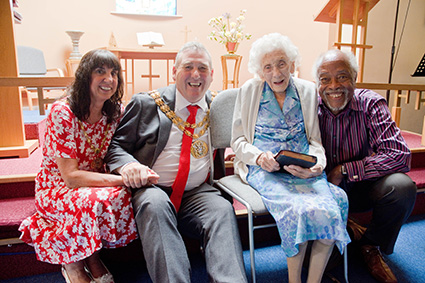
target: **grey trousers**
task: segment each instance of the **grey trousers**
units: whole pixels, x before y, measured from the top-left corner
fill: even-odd
[[[191,268],[186,249],[181,234],[200,240],[205,255],[206,267],[210,282],[247,282],[242,254],[242,250],[236,218],[231,203],[221,196],[220,191],[207,184],[203,184],[199,187],[184,193],[181,206],[178,214],[165,191],[155,186],[135,190],[133,194],[133,205],[139,236],[141,240],[148,271],[152,280],[159,283],[170,282],[191,282]]]

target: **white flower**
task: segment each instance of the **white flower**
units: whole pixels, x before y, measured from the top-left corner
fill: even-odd
[[[92,220],[92,219],[89,213],[85,212],[82,212],[81,215],[81,223],[83,224],[87,224],[91,222]]]
[[[209,35],[208,38],[212,40],[218,41],[219,43],[226,44],[227,42],[231,42],[238,43],[244,39],[250,40],[251,36],[250,34],[244,33],[245,26],[242,25],[242,21],[245,20],[244,14],[246,13],[246,10],[241,10],[240,15],[236,18],[236,22],[234,21],[230,21],[231,17],[230,13],[225,13],[221,16],[215,18],[211,18],[208,22],[209,25],[213,27],[213,29]]]
[[[126,226],[126,222],[125,222],[121,219],[116,223],[117,231],[119,232],[123,232],[125,231],[127,227]]]
[[[83,247],[84,249],[87,245],[88,247],[88,242],[86,237],[77,236],[77,239],[78,245]]]
[[[98,189],[96,193],[98,198],[101,200],[105,200],[108,199],[108,191],[105,189]]]
[[[101,226],[100,229],[100,234],[103,236],[108,235],[109,231],[109,227],[105,225],[103,226]]]

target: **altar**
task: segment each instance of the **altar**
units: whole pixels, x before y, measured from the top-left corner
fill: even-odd
[[[135,93],[135,60],[148,60],[148,72],[145,74],[141,74],[141,78],[149,78],[149,90],[153,90],[153,78],[160,78],[160,75],[153,73],[153,60],[161,60],[166,61],[166,81],[167,85],[172,84],[173,82],[170,73],[174,64],[175,59],[178,51],[167,50],[157,49],[145,49],[147,48],[134,49],[122,48],[114,47],[112,48],[104,48],[115,54],[117,58],[124,61],[122,65],[123,71],[123,75],[125,82],[125,94],[124,101],[128,102],[133,94]]]

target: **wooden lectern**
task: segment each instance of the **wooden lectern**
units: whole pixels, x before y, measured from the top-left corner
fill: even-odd
[[[23,157],[29,156],[32,151],[38,147],[38,140],[25,141],[25,136],[22,111],[21,102],[21,98],[18,86],[0,87],[0,157],[18,156]],[[14,36],[14,19],[11,0],[2,0],[0,3],[0,22],[1,30],[0,32],[2,40],[5,44],[0,44],[0,61],[2,66],[0,69],[0,76],[7,77],[18,77],[17,57]]]
[[[71,84],[74,79],[73,77],[18,77],[18,68],[16,50],[14,38],[14,19],[11,1],[7,0],[0,0],[0,35],[5,44],[0,44],[0,61],[3,65],[0,69],[0,157],[28,157],[38,146],[38,140],[26,140],[25,138],[21,98],[19,90],[19,86],[33,87],[37,88],[39,103],[43,103],[43,87],[61,87],[65,88]],[[49,99],[44,99],[45,102],[53,102]],[[40,111],[44,105],[39,104]]]
[[[363,82],[363,75],[365,50],[373,47],[370,45],[366,45],[366,37],[368,17],[369,12],[380,0],[329,0],[329,1],[319,14],[314,20],[317,21],[337,24],[337,40],[334,44],[339,50],[342,47],[351,47],[351,51],[356,55],[358,49],[359,66],[358,81]],[[342,42],[342,37],[343,25],[351,25],[352,27],[351,42],[345,43]],[[358,39],[359,26],[360,28],[360,39]]]

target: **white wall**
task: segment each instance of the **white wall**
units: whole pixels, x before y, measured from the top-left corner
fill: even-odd
[[[115,0],[78,0],[68,1],[46,0],[19,0],[19,11],[24,17],[22,24],[15,26],[16,43],[20,45],[28,45],[43,49],[48,67],[65,67],[65,60],[72,50],[72,43],[65,30],[81,30],[85,32],[80,41],[80,52],[84,53],[95,48],[108,46],[110,36],[113,32],[120,48],[138,48],[136,33],[144,31],[162,32],[166,45],[163,49],[178,50],[185,41],[184,27],[189,28],[188,40],[197,40],[203,43],[211,53],[215,70],[214,80],[211,90],[220,90],[222,86],[222,75],[220,59],[226,48],[206,38],[212,29],[208,24],[208,19],[228,12],[235,18],[241,9],[247,9],[245,24],[247,31],[253,35],[251,40],[242,42],[237,53],[244,56],[241,67],[240,80],[241,84],[253,76],[247,72],[248,53],[252,42],[267,33],[278,32],[289,36],[298,47],[302,58],[299,77],[312,80],[311,69],[315,59],[320,53],[331,47],[335,30],[335,24],[314,22],[314,18],[326,4],[328,0],[305,0],[301,1],[285,0],[266,0],[262,1],[242,0],[217,0],[213,1],[201,0],[178,0],[178,12],[182,17],[172,18],[113,15]],[[371,50],[366,51],[366,58],[364,82],[386,83],[388,79],[390,57],[396,4],[398,0],[380,0],[370,13],[367,37],[367,44],[374,45]],[[425,84],[425,78],[410,78],[425,51],[425,0],[411,0],[411,5],[392,81],[394,83]],[[425,110],[413,111],[414,94],[411,103],[403,107],[401,128],[420,133]],[[408,0],[400,0],[400,17],[397,31],[401,30]],[[148,80],[139,78],[136,82],[136,91],[148,90]],[[147,65],[139,61],[136,65],[139,77]],[[165,79],[154,79],[154,89],[165,85]],[[154,71],[160,73],[160,66],[154,67]]]
[[[230,1],[178,0],[178,13],[183,17],[174,18],[113,15],[109,12],[114,10],[114,0],[93,0],[89,1],[79,0],[69,1],[43,0],[20,0],[18,10],[24,17],[22,24],[15,26],[17,44],[33,46],[44,50],[48,66],[56,66],[64,68],[64,61],[72,50],[71,40],[65,32],[67,30],[81,30],[85,32],[80,41],[80,52],[83,53],[95,48],[107,46],[112,31],[119,47],[128,48],[138,48],[136,33],[144,31],[162,32],[166,44],[163,49],[177,50],[185,43],[185,34],[183,30],[187,27],[191,31],[188,35],[188,40],[197,40],[203,43],[212,54],[215,71],[215,76],[212,89],[218,90],[222,88],[222,80],[220,56],[225,54],[225,47],[207,38],[212,28],[207,24],[209,19],[227,12],[231,13],[233,18],[238,16],[240,9],[247,9],[245,24],[247,31],[253,35],[251,40],[242,42],[237,53],[244,56],[241,68],[240,80],[242,83],[251,77],[247,70],[247,63],[250,46],[254,40],[267,33],[278,32],[288,35],[299,48],[302,56],[301,76],[311,80],[310,69],[316,55],[327,48],[328,34],[328,24],[313,22],[314,16],[320,11],[326,2],[322,0],[294,1],[290,0],[261,2],[257,1],[236,0]],[[147,79],[138,81],[138,91],[147,90]],[[156,80],[155,88],[162,86],[161,80]]]
[[[407,84],[414,84],[425,85],[425,77],[411,77],[418,65],[425,52],[425,0],[410,0],[410,7],[409,11],[406,18],[407,7],[409,0],[400,0],[399,14],[397,24],[396,49],[399,48],[398,57],[393,70],[392,83]],[[368,43],[374,47],[366,53],[365,74],[365,82],[387,83],[389,78],[390,61],[396,10],[397,4],[397,0],[381,0],[371,12],[369,18]],[[414,107],[417,93],[412,93],[410,102],[407,106],[402,98],[402,110],[400,128],[419,133],[421,132],[425,113],[425,104],[422,102],[420,110],[415,110]],[[400,43],[400,38],[404,22],[405,24],[403,36]],[[390,105],[393,105],[393,96],[391,96]],[[421,96],[425,98],[425,92]]]

